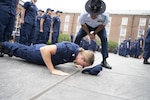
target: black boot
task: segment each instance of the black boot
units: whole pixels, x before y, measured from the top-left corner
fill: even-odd
[[[4,50],[2,46],[3,46],[2,42],[0,42],[0,57],[1,57],[5,56],[3,55],[6,54],[10,57],[14,56],[10,53],[12,52],[8,52],[7,50]]]
[[[101,64],[101,66],[108,69],[112,69],[112,67],[106,62],[108,61],[102,61]]]
[[[3,57],[4,55],[5,54],[1,51],[3,51],[2,48],[2,42],[0,42],[0,57]]]
[[[107,63],[106,58],[107,57],[103,57],[103,61],[101,62],[101,66],[108,69],[112,69],[112,67]]]
[[[150,64],[150,62],[148,62],[148,59],[144,59],[143,64]]]

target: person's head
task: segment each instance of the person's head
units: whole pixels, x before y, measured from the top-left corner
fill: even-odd
[[[43,13],[43,11],[42,10],[38,10],[38,14],[40,17]]]
[[[75,63],[78,65],[82,65],[80,66],[86,67],[92,65],[94,62],[94,55],[93,51],[87,50],[83,50],[85,49],[81,48],[80,47],[79,52],[75,60]]]
[[[101,0],[88,0],[85,5],[85,9],[90,15],[92,19],[98,18],[97,17],[97,16],[103,13],[104,13],[105,9],[106,11],[106,6],[104,2]]]
[[[150,26],[150,24],[148,24],[148,29]]]
[[[36,3],[38,1],[36,0],[31,0],[31,2]]]
[[[141,34],[141,38],[144,38],[144,34]]]
[[[54,10],[53,10],[50,8],[49,7],[46,11],[47,14],[50,15],[51,15]]]
[[[58,10],[57,12],[56,10],[56,15],[60,17],[63,12]]]

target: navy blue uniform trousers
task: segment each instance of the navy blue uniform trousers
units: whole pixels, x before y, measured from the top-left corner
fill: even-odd
[[[144,52],[143,57],[144,59],[148,59],[150,56],[150,43],[145,43]]]
[[[40,51],[40,47],[42,47],[46,45],[44,44],[39,44],[31,46],[27,46],[19,43],[17,43],[3,42],[4,50],[8,50],[6,51],[11,52],[11,54],[17,57],[19,57],[26,60],[26,61],[37,64],[45,65],[45,64],[42,58]]]
[[[1,13],[0,18],[0,40],[1,42],[8,41],[9,41],[10,38],[14,27],[15,19],[15,15],[14,15],[2,10],[0,10],[0,15]]]
[[[32,42],[33,44],[34,41],[34,37],[36,29],[36,27],[35,26],[28,23],[23,23],[25,24],[21,24],[20,37],[20,43],[26,45],[30,46]]]
[[[58,43],[59,32],[53,32],[52,35],[52,44]]]
[[[99,32],[97,34],[99,37],[101,41],[102,50],[101,51],[103,58],[107,58],[108,56],[108,46],[106,32],[105,28],[103,29]],[[75,43],[79,45],[83,37],[87,35],[87,33],[81,28],[78,33],[75,40]],[[93,31],[97,28],[92,28],[88,26],[89,31]]]

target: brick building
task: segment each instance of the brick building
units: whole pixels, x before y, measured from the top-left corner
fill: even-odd
[[[110,11],[110,21],[106,27],[108,40],[111,41],[113,41],[119,43],[126,39],[130,36],[132,41],[136,39],[142,35],[145,35],[148,25],[150,22],[150,11],[123,11],[123,13],[118,11],[114,12],[115,11]],[[61,25],[61,32],[67,34],[73,33],[75,34],[77,33],[79,28],[80,28],[80,24],[79,24],[78,20],[80,13],[63,13],[63,15],[61,17],[62,24]]]

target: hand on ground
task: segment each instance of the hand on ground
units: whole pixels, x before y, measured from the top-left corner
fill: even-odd
[[[51,73],[56,75],[65,76],[70,74],[64,72],[60,70],[55,70],[57,69],[53,70]]]

